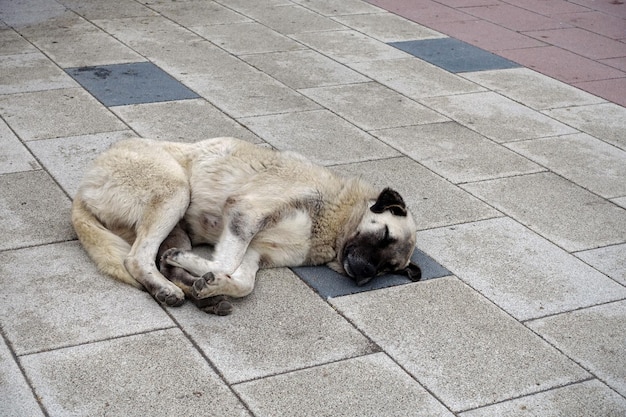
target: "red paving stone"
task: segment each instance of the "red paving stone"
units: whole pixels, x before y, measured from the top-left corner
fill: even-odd
[[[618,104],[625,105],[626,89],[626,9],[625,0],[367,0],[373,4],[447,35],[493,52],[527,67],[585,90]]]
[[[601,35],[596,34],[580,28],[565,28],[567,29],[525,32],[525,34],[536,39],[553,45],[592,59],[601,59],[621,57],[626,56],[626,43],[613,40]]]
[[[518,49],[508,50],[499,52],[500,55],[522,65],[570,84],[574,83],[606,79],[619,78],[626,75],[624,72],[595,61],[554,46],[545,46],[547,47]]]
[[[433,29],[437,30],[446,34],[492,52],[495,52],[508,49],[537,47],[546,45],[545,43],[517,32],[484,20],[475,20],[477,21],[453,22],[438,22],[433,24]]]
[[[618,79],[611,79],[572,84],[575,86],[591,93],[597,95],[620,105],[626,107],[626,78],[620,78]]]
[[[510,29],[517,31],[533,31],[551,29],[557,29],[567,27],[571,27],[571,25],[562,21],[507,4],[475,7],[463,7],[464,12]]]

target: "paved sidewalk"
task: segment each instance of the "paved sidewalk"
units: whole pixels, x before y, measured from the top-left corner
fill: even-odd
[[[626,45],[623,29],[626,6],[609,1],[470,1],[192,0],[3,0],[0,4],[0,350],[0,416],[494,416],[623,416],[626,412],[626,116],[624,92]],[[418,223],[417,253],[430,279],[345,295],[309,283],[330,273],[325,268],[262,270],[254,294],[235,303],[235,312],[226,318],[207,315],[190,305],[164,309],[146,294],[100,275],[80,247],[70,224],[69,207],[85,167],[94,156],[115,141],[135,135],[183,142],[230,134],[266,146],[295,150],[342,173],[362,176],[379,185],[394,185],[406,198]],[[546,49],[556,65],[565,53],[611,69],[612,75],[586,80],[563,78],[538,65],[543,58],[529,58],[534,49]],[[595,46],[579,50],[567,37],[584,31],[604,37],[609,56]],[[510,42],[508,47],[493,47],[477,38],[494,41]],[[555,19],[568,25],[549,28],[541,25]],[[521,37],[494,36],[505,28]],[[466,36],[470,21],[480,28]],[[453,19],[443,25],[443,10]],[[566,61],[573,72],[578,61]]]

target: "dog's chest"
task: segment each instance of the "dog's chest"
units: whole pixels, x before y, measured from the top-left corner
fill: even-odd
[[[253,239],[249,246],[261,254],[262,263],[264,267],[294,266],[303,264],[306,260],[311,247],[311,230],[312,222],[309,213],[303,210],[294,210],[269,227],[260,231]]]

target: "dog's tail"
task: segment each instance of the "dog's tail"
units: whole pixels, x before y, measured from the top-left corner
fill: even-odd
[[[121,281],[131,285],[137,288],[143,289],[143,286],[138,282],[129,274],[124,265],[124,260],[130,251],[130,245],[123,239],[105,227],[101,222],[86,205],[78,195],[74,200],[72,206],[72,223],[81,243],[93,261],[101,271]]]

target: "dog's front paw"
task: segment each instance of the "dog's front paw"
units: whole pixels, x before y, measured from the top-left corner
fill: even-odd
[[[154,297],[160,302],[168,306],[175,307],[182,305],[185,299],[183,291],[178,288],[179,287],[167,288],[164,287],[159,289],[155,292]]]
[[[210,297],[216,295],[217,287],[216,279],[214,273],[208,272],[201,277],[197,279],[194,283],[192,287],[192,296],[197,299],[202,299]]]

